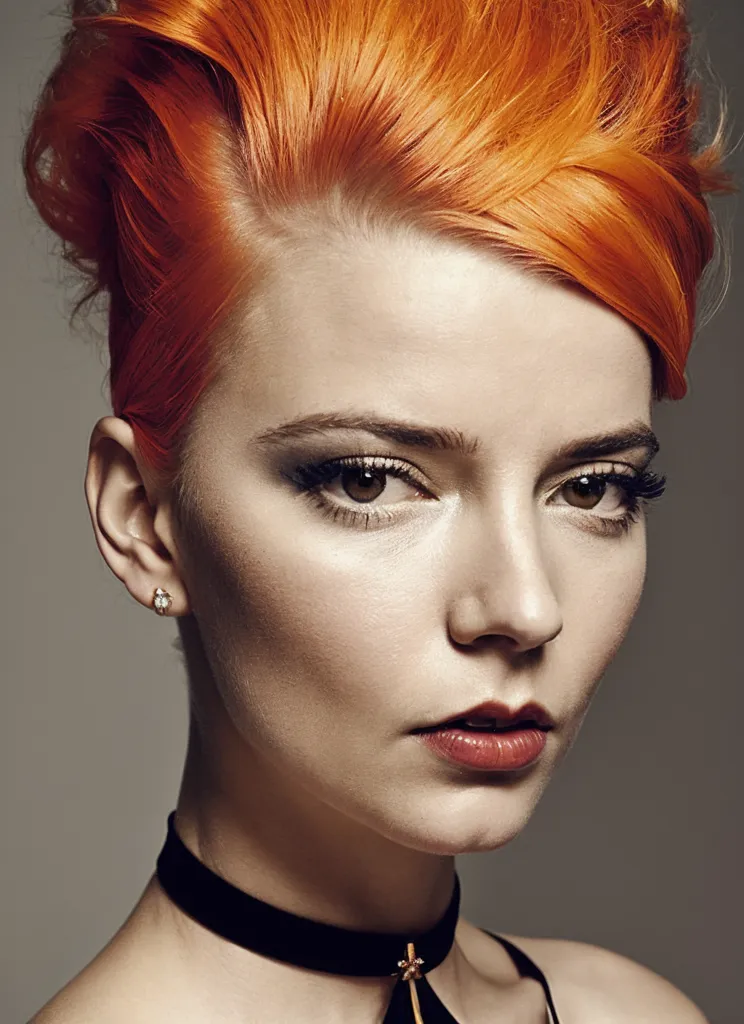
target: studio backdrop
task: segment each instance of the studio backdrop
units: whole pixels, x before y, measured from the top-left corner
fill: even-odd
[[[25,199],[18,153],[33,100],[53,60],[64,23],[52,0],[0,0],[0,224],[1,297],[0,394],[2,592],[0,770],[0,1021],[21,1024],[101,949],[133,907],[153,870],[169,810],[175,805],[186,740],[187,710],[185,679],[173,620],[158,618],[134,602],[106,568],[96,548],[82,491],[88,440],[95,419],[107,413],[102,350],[90,331],[72,335],[67,327],[72,291],[64,288],[48,234]],[[650,559],[645,595],[629,636],[603,681],[580,735],[522,835],[500,851],[459,859],[466,917],[500,932],[575,938],[622,952],[667,977],[699,1004],[713,1024],[742,1024],[743,827],[741,758],[744,694],[742,661],[744,476],[741,454],[744,371],[744,249],[736,199],[717,203],[721,231],[733,253],[729,296],[714,318],[699,331],[689,366],[690,391],[684,401],[657,405],[654,423],[663,447],[655,465],[668,476],[668,491],[649,519]],[[692,11],[708,92],[720,81],[728,94],[731,147],[744,126],[744,5],[738,0],[698,0]],[[742,154],[734,153],[730,166],[742,182]]]

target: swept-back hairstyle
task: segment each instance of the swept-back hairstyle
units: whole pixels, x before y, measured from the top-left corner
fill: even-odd
[[[586,288],[637,326],[651,346],[657,397],[680,398],[686,391],[684,368],[694,326],[697,285],[714,249],[714,234],[704,193],[727,188],[718,139],[703,149],[696,140],[698,97],[687,70],[689,33],[679,0],[118,0],[71,0],[72,26],[36,108],[24,151],[28,191],[45,221],[62,238],[66,258],[89,276],[88,299],[103,291],[108,299],[111,399],[114,413],[131,422],[142,458],[155,469],[172,472],[191,412],[218,365],[231,317],[250,296],[267,242],[304,209],[324,204],[362,223],[407,221],[438,234],[474,243]]]

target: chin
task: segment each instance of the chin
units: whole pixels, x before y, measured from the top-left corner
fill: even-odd
[[[547,778],[533,779],[526,785],[526,779],[512,779],[506,784],[481,784],[446,796],[441,794],[424,798],[409,806],[407,815],[401,816],[398,807],[394,816],[386,817],[384,828],[377,828],[391,840],[410,849],[439,856],[456,856],[468,853],[488,852],[500,848],[519,835],[527,825],[547,783]]]
[[[457,856],[470,853],[482,853],[499,849],[520,834],[528,822],[528,817],[519,821],[497,821],[474,823],[469,827],[463,822],[459,828],[450,823],[438,829],[430,823],[427,829],[415,832],[409,829],[394,837],[400,844],[420,852],[438,856]]]

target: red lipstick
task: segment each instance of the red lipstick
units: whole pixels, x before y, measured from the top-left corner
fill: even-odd
[[[555,724],[546,709],[536,702],[530,702],[517,709],[512,709],[500,702],[488,701],[458,714],[438,724],[413,730],[433,753],[453,763],[478,770],[503,771],[520,769],[536,761],[547,743],[547,733]]]

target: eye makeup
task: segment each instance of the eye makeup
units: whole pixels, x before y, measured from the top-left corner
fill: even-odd
[[[592,530],[604,536],[619,536],[628,533],[652,502],[663,495],[666,485],[666,478],[648,469],[628,472],[624,470],[619,472],[614,468],[609,471],[599,469],[583,472],[563,482],[555,493],[560,494],[570,487],[583,499],[588,496],[593,498],[599,491],[600,501],[605,497],[608,487],[614,487],[620,492],[623,511],[620,515],[605,515],[595,513],[585,517]],[[581,512],[583,506],[571,506]]]
[[[301,495],[311,502],[329,519],[365,529],[388,524],[409,514],[409,509],[393,511],[396,507],[411,505],[409,501],[396,502],[392,505],[372,504],[384,496],[387,477],[391,476],[407,483],[415,494],[414,500],[437,500],[410,463],[390,456],[360,456],[331,459],[299,465],[290,473],[286,474]],[[590,528],[603,535],[616,536],[628,532],[648,504],[661,496],[665,487],[665,478],[647,469],[636,470],[626,464],[619,466],[613,463],[609,468],[593,467],[576,471],[554,488],[548,501],[559,507],[568,507],[589,521]],[[617,505],[624,511],[610,515],[594,511],[613,490],[618,494]],[[326,488],[339,480],[349,502],[332,497]],[[558,497],[572,497],[579,502],[575,505],[569,500],[558,502]]]

